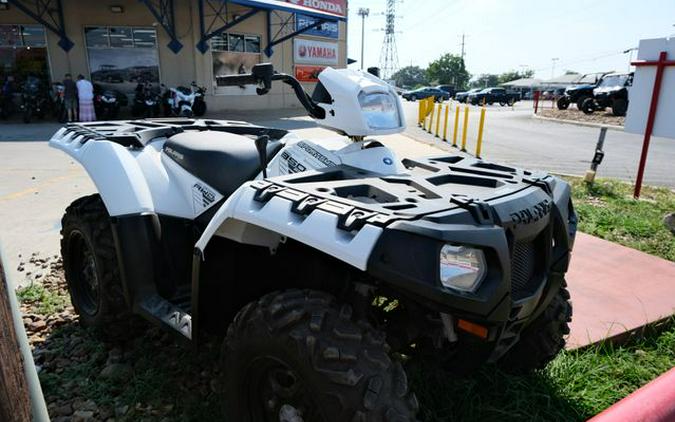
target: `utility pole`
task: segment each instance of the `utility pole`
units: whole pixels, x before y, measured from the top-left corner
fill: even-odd
[[[560,59],[558,58],[552,58],[552,69],[551,78],[553,79],[555,76],[555,70],[556,62]]]
[[[395,32],[396,10],[396,3],[401,0],[387,0],[387,6],[385,14],[386,19],[385,34],[383,45],[380,57],[380,63],[382,71],[383,79],[389,79],[398,69],[398,56],[395,37],[396,31]]]
[[[463,32],[462,36],[461,47],[461,57],[462,61],[464,61],[465,53],[465,35]]]
[[[369,16],[369,9],[367,8],[359,8],[358,13],[358,15],[362,17],[362,27],[361,50],[361,70],[365,69],[364,68],[364,53],[365,31],[365,18]]]

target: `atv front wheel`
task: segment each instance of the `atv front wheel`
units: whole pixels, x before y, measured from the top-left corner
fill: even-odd
[[[612,105],[612,112],[614,116],[625,116],[627,110],[628,104],[627,100],[626,100],[622,98],[618,98],[613,100]]]
[[[258,301],[250,303],[239,312],[230,326],[223,347],[223,382],[228,421],[278,421],[282,420],[335,422],[340,421],[414,421],[418,406],[415,395],[409,392],[406,375],[400,363],[390,359],[388,355],[389,348],[384,339],[384,334],[375,330],[365,321],[353,321],[351,307],[338,305],[332,296],[321,292],[306,290],[292,290],[268,294]]]
[[[565,337],[570,331],[569,324],[572,318],[572,306],[569,301],[570,296],[564,284],[546,309],[527,327],[522,332],[519,340],[499,361],[500,367],[509,372],[524,373],[543,368],[565,347]]]
[[[586,99],[585,99],[582,105],[581,109],[583,113],[588,115],[593,113],[595,110],[595,104],[593,99],[592,98],[588,98]]]
[[[62,219],[61,242],[61,251],[65,276],[73,306],[79,315],[81,324],[88,327],[106,328],[112,320],[123,318],[127,312],[127,307],[123,296],[117,259],[110,222],[110,218],[101,197],[97,194],[76,199],[67,209]]]

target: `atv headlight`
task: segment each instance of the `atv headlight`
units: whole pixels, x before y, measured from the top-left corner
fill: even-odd
[[[377,130],[395,129],[401,126],[396,100],[390,94],[384,93],[374,93],[368,94],[361,92],[358,96],[358,100],[363,114],[370,129]]]
[[[481,250],[462,246],[455,246],[447,244],[442,247],[440,254],[440,276],[441,282],[445,287],[468,292],[474,292],[478,287],[485,275],[486,271],[486,263],[484,254]]]

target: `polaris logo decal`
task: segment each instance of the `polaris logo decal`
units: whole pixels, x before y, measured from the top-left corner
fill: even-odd
[[[185,158],[183,154],[178,152],[172,148],[170,147],[165,147],[164,150],[165,153],[175,159],[179,161],[181,161]]]
[[[549,200],[543,200],[537,204],[532,207],[521,210],[515,213],[510,214],[512,220],[515,225],[524,224],[528,224],[536,222],[543,218],[549,214],[551,209],[551,204]]]
[[[192,188],[193,196],[193,205],[196,212],[200,211],[208,207],[215,202],[216,197],[215,193],[199,183],[195,183]]]
[[[324,155],[306,143],[304,142],[298,142],[297,146],[316,159],[327,167],[337,166],[336,164]]]

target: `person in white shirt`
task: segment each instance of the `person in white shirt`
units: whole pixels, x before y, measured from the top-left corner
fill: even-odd
[[[79,106],[79,120],[83,122],[95,121],[96,118],[93,100],[94,99],[93,86],[90,81],[86,80],[84,76],[80,74],[78,77],[77,86]]]

